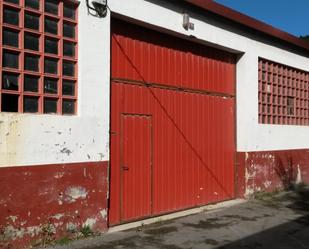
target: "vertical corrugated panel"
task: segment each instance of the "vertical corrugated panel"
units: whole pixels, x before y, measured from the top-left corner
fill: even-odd
[[[136,219],[142,216],[151,216],[233,198],[234,194],[234,155],[235,151],[234,136],[234,99],[230,94],[234,95],[235,68],[233,56],[223,52],[194,44],[148,30],[129,24],[117,21],[113,23],[112,46],[112,77],[117,80],[112,82],[111,147],[111,167],[110,212],[109,216],[111,225]],[[129,207],[124,207],[125,203],[121,203],[123,184],[120,159],[122,146],[121,139],[121,116],[124,114],[147,116],[151,117],[152,135],[151,145],[152,149],[152,174],[150,183],[140,175],[134,175],[135,181],[128,184],[125,190]],[[222,93],[222,96],[139,85],[128,84],[133,81],[158,83],[167,86],[174,86],[193,89],[206,90],[211,92]],[[138,165],[147,165],[142,147],[132,145],[127,156],[132,156],[132,165],[135,160]],[[151,210],[150,214],[144,211],[144,192],[137,196],[138,189],[142,188],[146,189],[150,186],[152,190],[151,197]],[[134,127],[132,133],[141,132],[136,137],[137,141],[143,141],[143,127]]]
[[[226,52],[213,48],[207,47],[197,44],[192,45],[189,41],[185,41],[175,37],[169,36],[137,26],[120,21],[114,21],[112,25],[112,59],[112,78],[128,79],[138,81],[145,81],[170,86],[211,91],[221,93],[234,94],[234,70],[235,64],[234,56]],[[141,63],[141,58],[148,58],[147,63]]]
[[[121,115],[122,128],[121,137],[122,162],[120,169],[122,175],[121,198],[121,219],[126,220],[135,219],[141,217],[149,216],[151,213],[151,116],[125,115]]]
[[[153,152],[153,180],[151,184],[153,188],[152,211],[151,215],[169,212],[204,204],[233,198],[234,194],[234,104],[233,98],[225,98],[217,96],[213,96],[140,86],[117,83],[112,83],[112,113],[111,182],[111,208],[110,223],[115,224],[119,222],[141,217],[144,211],[138,211],[138,205],[143,205],[143,198],[127,194],[128,198],[132,198],[131,207],[126,207],[130,215],[124,214],[121,221],[119,213],[121,209],[120,204],[120,189],[122,172],[120,171],[121,163],[118,158],[121,157],[121,113],[152,116],[153,136],[152,142]],[[143,176],[134,175],[135,181],[125,187],[126,191],[136,193],[138,189],[150,187]],[[138,165],[145,160],[142,147],[136,146],[129,146],[126,157],[132,156]],[[144,129],[135,127],[131,132],[136,141],[143,139],[135,133]],[[131,216],[135,211],[136,217]]]

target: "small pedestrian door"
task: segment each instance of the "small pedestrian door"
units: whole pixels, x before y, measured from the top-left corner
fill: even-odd
[[[120,166],[121,166],[122,177],[121,196],[121,219],[126,221],[142,217],[149,216],[151,213],[151,116],[144,115],[122,114],[122,129],[121,144],[122,158]]]

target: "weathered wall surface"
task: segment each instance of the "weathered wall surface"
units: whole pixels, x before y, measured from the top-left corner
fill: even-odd
[[[80,232],[82,228],[87,226],[93,231],[104,232],[107,228],[107,203],[108,183],[107,162],[97,162],[95,163],[81,163],[18,167],[9,167],[0,169],[0,248],[21,248],[26,245],[36,243],[41,244],[49,240],[53,240],[67,236],[69,237]]]
[[[80,162],[106,161],[109,160],[109,89],[110,53],[109,49],[110,39],[110,20],[109,15],[105,18],[100,18],[89,15],[86,6],[85,1],[81,1],[79,6],[78,47],[78,92],[77,115],[71,116],[67,116],[44,114],[34,114],[0,113],[0,167],[19,166],[31,166],[35,165]]]
[[[108,166],[109,154],[109,97],[110,15],[103,19],[89,14],[84,1],[81,1],[79,8],[78,45],[78,102],[77,115],[71,116],[36,114],[0,113],[0,248],[7,248],[8,244],[15,248],[20,248],[39,239],[51,239],[63,236],[74,228],[77,232],[84,226],[89,226],[92,230],[103,231],[107,229]]]
[[[289,189],[291,187],[295,184],[304,183],[309,184],[309,152],[308,148],[303,150],[270,151],[256,152],[238,152],[237,154],[238,160],[239,182],[239,196],[249,196],[257,192],[263,191],[270,192],[277,190]]]
[[[105,18],[99,18],[89,14],[84,1],[79,4],[78,49],[78,92],[77,115],[71,116],[6,113],[0,113],[0,247],[21,248],[38,240],[51,239],[62,237],[72,230],[80,231],[83,226],[88,226],[94,231],[105,231],[107,226],[108,167],[109,153],[109,114],[110,30],[110,14]]]

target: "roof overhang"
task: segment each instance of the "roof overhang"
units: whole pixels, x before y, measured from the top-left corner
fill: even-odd
[[[309,54],[309,42],[301,39],[293,35],[262,22],[232,9],[217,3],[211,0],[184,0],[188,3],[204,10],[229,20],[232,22],[237,23],[241,25],[272,37],[285,43],[288,43],[293,46],[305,51]]]

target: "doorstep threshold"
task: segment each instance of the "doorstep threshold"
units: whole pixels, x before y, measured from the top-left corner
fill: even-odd
[[[199,207],[176,212],[154,217],[128,223],[115,226],[108,229],[107,233],[110,233],[122,231],[142,226],[144,225],[153,224],[153,223],[165,221],[190,215],[204,212],[211,213],[219,211],[228,207],[229,207],[243,203],[247,202],[247,200],[243,199],[233,199],[235,200],[230,200],[213,204],[211,204]]]

